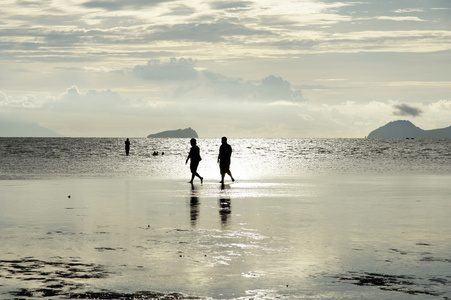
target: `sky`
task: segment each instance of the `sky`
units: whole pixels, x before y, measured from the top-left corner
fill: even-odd
[[[235,1],[193,0],[1,0],[0,41],[0,127],[8,124],[45,127],[67,137],[144,137],[151,133],[192,127],[201,137],[262,138],[363,138],[373,130],[393,120],[409,120],[417,126],[426,130],[451,126],[451,0],[343,1],[321,0],[239,0]]]

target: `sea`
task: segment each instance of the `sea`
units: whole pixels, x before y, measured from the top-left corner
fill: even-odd
[[[197,170],[204,182],[196,178],[191,186],[189,164],[185,164],[190,148],[190,139],[166,139],[132,138],[129,156],[125,154],[125,138],[0,138],[0,299],[234,299],[238,300],[265,299],[451,299],[451,139],[228,139],[233,149],[231,166],[234,182],[226,175],[225,184],[221,184],[217,160],[221,138],[197,138],[202,159]]]
[[[229,141],[233,148],[232,168],[242,173],[246,179],[270,177],[296,176],[300,174],[345,173],[356,174],[366,173],[391,174],[398,173],[451,174],[451,139],[231,139]],[[189,139],[164,139],[132,138],[130,156],[125,156],[124,143],[125,139],[115,138],[0,138],[0,179],[70,177],[98,176],[103,177],[129,176],[186,177],[187,169],[182,166],[190,149]],[[199,138],[198,142],[203,160],[198,170],[217,176],[218,169],[216,162],[221,139],[205,139]]]

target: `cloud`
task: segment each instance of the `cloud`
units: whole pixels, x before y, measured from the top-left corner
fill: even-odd
[[[0,121],[5,116],[16,116],[52,129],[67,136],[145,136],[150,133],[175,128],[193,127],[204,137],[217,136],[218,132],[227,132],[236,137],[363,137],[380,125],[392,121],[390,115],[394,107],[421,109],[427,117],[418,118],[418,126],[425,128],[437,128],[449,126],[449,113],[451,106],[451,100],[444,100],[427,104],[419,102],[404,104],[388,101],[374,101],[364,104],[351,101],[343,102],[337,101],[331,104],[315,101],[295,101],[293,95],[296,91],[289,81],[274,75],[270,75],[257,82],[228,77],[217,73],[202,71],[196,81],[190,82],[193,89],[184,91],[178,99],[170,96],[162,102],[146,99],[127,99],[123,91],[99,90],[91,90],[83,91],[76,86],[70,87],[60,95],[32,94],[16,97],[0,93]],[[269,95],[266,99],[251,98],[264,91]],[[204,92],[204,99],[190,96],[197,96]],[[222,98],[214,97],[224,91]],[[9,102],[9,106],[1,105]],[[286,98],[290,100],[275,100]]]
[[[43,101],[38,99],[35,95],[31,94],[27,94],[17,97],[11,97],[0,91],[0,107],[10,108],[17,109],[30,109],[39,108],[41,105]]]
[[[426,11],[422,8],[408,8],[406,9],[398,9],[393,12],[396,13],[401,13],[399,14],[406,13],[418,12],[422,12]]]
[[[297,101],[302,100],[302,94],[300,90],[293,90],[290,83],[282,78],[273,75],[269,75],[263,79],[260,84],[256,88],[256,92],[253,98],[256,100],[269,101],[282,101],[280,100]]]
[[[1,90],[0,93],[0,106],[2,106],[2,103],[6,103],[8,98],[6,94],[4,94]]]
[[[126,112],[130,106],[129,101],[123,98],[117,93],[108,89],[108,90],[99,91],[95,90],[89,90],[84,93],[79,90],[77,86],[73,86],[69,88],[57,98],[49,99],[47,101],[42,108],[47,109],[75,113],[83,112],[104,114],[105,113],[111,113]]]
[[[161,3],[166,2],[170,2],[174,0],[129,0],[125,1],[121,0],[92,0],[83,3],[82,5],[87,8],[100,8],[106,10],[113,11],[127,9],[134,9],[151,6],[155,6]]]
[[[166,13],[165,16],[189,16],[195,13],[197,11],[192,7],[190,7],[185,5],[181,5],[171,9],[170,12]]]
[[[422,110],[406,104],[398,104],[400,105],[396,105],[393,107],[397,110],[393,112],[394,115],[399,116],[410,116],[415,117],[420,116],[423,112]]]
[[[375,17],[375,19],[381,20],[398,21],[396,22],[407,21],[414,21],[421,22],[426,21],[414,16],[377,16],[379,17]]]
[[[189,95],[191,98],[206,99],[218,101],[225,100],[235,102],[242,102],[250,98],[255,89],[255,84],[243,81],[241,78],[234,78],[206,70],[201,71],[202,76],[202,80],[196,83]]]
[[[250,6],[252,6],[253,2],[249,1],[215,1],[210,4],[213,9],[222,10],[231,10],[235,11],[242,10],[246,10],[250,9]]]
[[[260,1],[240,0],[225,1],[216,0],[187,3],[176,0],[82,0],[76,5],[65,5],[60,1],[12,1],[2,10],[3,24],[0,30],[0,59],[16,63],[43,62],[74,64],[81,62],[104,65],[118,63],[123,65],[127,58],[165,58],[177,56],[195,57],[218,60],[270,58],[296,59],[300,55],[320,53],[401,52],[434,52],[450,50],[451,42],[445,16],[446,12],[430,14],[432,9],[398,4],[381,4],[376,1],[318,1],[314,0],[281,2],[273,0]],[[386,20],[394,20],[402,24],[395,24]],[[150,40],[152,44],[152,51],[148,50]]]
[[[238,103],[250,102],[261,103],[268,103],[280,101],[297,102],[304,101],[301,90],[297,90],[293,89],[290,83],[281,77],[270,75],[258,82],[252,81],[244,81],[243,79],[230,77],[217,73],[206,70],[199,72],[200,76],[196,80],[184,85],[181,85],[174,89],[173,97],[193,100],[207,100],[212,103],[224,101]]]
[[[274,33],[268,30],[255,29],[245,25],[232,22],[228,20],[218,20],[218,21],[207,23],[206,22],[202,23],[194,22],[196,23],[185,23],[168,26],[166,25],[156,26],[151,29],[155,32],[149,35],[149,38],[153,40],[172,41],[183,41],[212,42],[216,43],[226,41],[229,37],[246,36],[244,37],[263,35],[267,36],[270,35],[274,35]]]
[[[186,59],[182,58],[178,59],[172,57],[169,62],[161,62],[157,60],[152,60],[148,61],[147,65],[138,65],[134,67],[133,71],[134,75],[140,78],[147,80],[161,81],[166,80],[188,80],[195,79],[198,75],[198,71],[194,67],[195,61],[191,59]]]

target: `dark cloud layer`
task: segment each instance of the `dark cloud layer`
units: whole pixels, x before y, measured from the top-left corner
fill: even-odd
[[[215,9],[222,10],[240,10],[247,9],[254,3],[250,1],[216,1],[211,3],[211,7]]]
[[[125,9],[126,8],[135,8],[154,6],[164,2],[170,2],[174,0],[129,0],[125,1],[121,0],[92,0],[83,3],[83,6],[87,8],[99,8],[112,11]]]
[[[277,77],[272,75],[266,77],[262,80],[260,85],[257,87],[257,91],[256,98],[259,99],[272,101],[285,100],[293,100],[293,92],[290,83],[281,77]]]
[[[406,104],[401,104],[399,105],[395,105],[394,108],[396,109],[393,113],[394,115],[401,116],[409,116],[416,117],[421,115],[422,114],[422,110]]]

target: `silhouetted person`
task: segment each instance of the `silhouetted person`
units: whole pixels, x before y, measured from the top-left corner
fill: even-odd
[[[197,143],[196,139],[192,138],[190,141],[192,147],[191,148],[188,156],[186,160],[186,165],[189,159],[191,159],[190,166],[190,168],[192,175],[191,179],[189,183],[193,184],[193,181],[196,175],[201,181],[201,185],[203,182],[203,177],[200,176],[197,172],[197,170],[199,163],[202,159],[200,155],[200,150],[198,146],[195,144]]]
[[[224,180],[225,174],[228,174],[231,178],[232,181],[235,181],[231,173],[230,168],[231,159],[232,151],[232,147],[227,143],[227,139],[226,137],[222,137],[222,145],[220,146],[218,158],[218,162],[220,167],[221,179],[220,183],[224,184]]]
[[[128,137],[125,142],[125,151],[127,156],[129,155],[130,147],[130,142]]]

